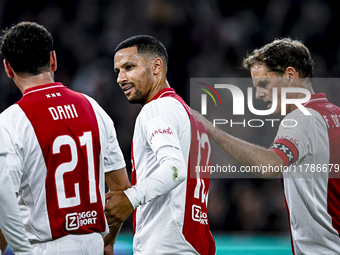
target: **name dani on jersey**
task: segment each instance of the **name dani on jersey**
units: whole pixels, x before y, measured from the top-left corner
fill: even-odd
[[[79,117],[78,116],[78,114],[74,104],[69,104],[71,105],[62,105],[54,107],[49,107],[48,109],[54,121],[55,120],[70,119]]]

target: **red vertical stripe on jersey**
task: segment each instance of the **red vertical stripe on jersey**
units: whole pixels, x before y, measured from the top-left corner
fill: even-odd
[[[98,125],[94,111],[89,101],[81,94],[70,90],[59,83],[54,83],[36,87],[26,90],[23,98],[17,103],[25,113],[32,125],[43,154],[47,170],[45,183],[47,210],[53,240],[69,234],[82,234],[96,232],[103,232],[106,228],[102,202],[99,188],[100,140]]]
[[[340,234],[340,172],[335,172],[335,165],[339,167],[340,163],[340,128],[333,118],[340,119],[340,108],[330,103],[325,99],[320,98],[319,100],[314,101],[312,100],[305,105],[306,106],[319,112],[322,117],[325,120],[325,116],[327,116],[328,122],[325,121],[328,131],[329,145],[330,158],[329,159],[329,164],[334,166],[329,170],[329,174],[327,191],[327,210],[328,214],[332,217],[332,225],[335,230]],[[326,97],[322,93],[321,96]]]
[[[332,225],[340,235],[340,172],[335,172],[335,167],[333,166],[329,173],[327,199],[327,207],[329,215],[332,217]],[[330,158],[329,163],[335,165],[339,167],[340,163],[340,143],[339,145],[340,137],[340,128],[328,128],[329,144]],[[336,115],[340,116],[340,109]]]
[[[162,90],[159,94],[154,97],[154,99],[162,97],[172,97],[179,101],[183,106],[188,114],[191,126],[191,143],[189,157],[187,179],[187,188],[185,210],[184,215],[183,234],[186,240],[202,255],[214,255],[216,252],[216,248],[215,243],[209,228],[206,199],[202,200],[202,196],[206,196],[208,193],[210,181],[210,173],[201,173],[200,179],[196,177],[196,168],[199,148],[201,151],[201,157],[200,166],[204,167],[205,166],[211,165],[211,158],[208,152],[210,144],[207,133],[203,126],[203,124],[196,119],[191,110],[182,99],[175,93],[173,89],[167,88]],[[199,133],[200,136],[206,136],[208,146],[205,142],[205,147],[200,145],[197,137]],[[194,197],[198,182],[201,183],[198,190],[199,197]],[[209,155],[209,159],[205,156]]]
[[[132,167],[131,180],[132,185],[138,184],[137,183],[137,177],[136,173],[134,157],[133,148],[133,143],[132,141],[131,148],[131,163]],[[132,216],[133,224],[133,235],[135,234],[136,228],[136,215],[137,209],[138,208],[134,209]]]

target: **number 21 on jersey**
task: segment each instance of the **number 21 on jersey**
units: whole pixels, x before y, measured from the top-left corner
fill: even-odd
[[[66,172],[70,172],[74,170],[78,163],[78,159],[77,146],[75,140],[71,136],[67,135],[63,135],[56,138],[53,143],[53,154],[59,154],[61,146],[66,145],[70,146],[71,156],[71,161],[60,164],[57,168],[55,172],[55,182],[57,190],[57,196],[59,208],[67,208],[76,206],[81,204],[79,189],[79,183],[74,183],[75,195],[76,196],[67,198],[65,191],[65,185],[63,176]],[[90,203],[96,203],[97,201],[96,187],[95,176],[95,170],[94,165],[93,152],[92,135],[90,131],[85,133],[79,137],[80,145],[82,146],[86,146],[88,169],[89,190],[90,198]]]

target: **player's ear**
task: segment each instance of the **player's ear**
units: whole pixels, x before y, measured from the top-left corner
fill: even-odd
[[[5,70],[6,73],[9,78],[12,79],[14,78],[14,71],[11,66],[7,59],[4,59],[3,62]]]
[[[50,65],[51,69],[53,72],[57,70],[57,63],[56,52],[53,50],[50,54]]]
[[[283,76],[285,77],[283,78],[288,78],[289,82],[290,82],[290,86],[292,86],[294,84],[294,80],[297,78],[299,78],[299,74],[294,67],[290,66],[289,65],[286,69],[286,70]]]
[[[290,66],[289,66],[286,68],[285,75],[287,78],[299,78],[299,74],[294,67]]]
[[[153,61],[153,74],[158,75],[161,71],[162,73],[163,66],[163,62],[161,58],[155,58]]]

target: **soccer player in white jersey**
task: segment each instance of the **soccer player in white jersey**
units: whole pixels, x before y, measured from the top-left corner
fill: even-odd
[[[117,81],[130,103],[137,103],[142,105],[142,109],[136,121],[132,147],[132,187],[122,192],[110,192],[106,197],[111,199],[106,205],[108,223],[114,225],[119,224],[135,210],[133,215],[134,233],[133,250],[134,254],[198,254],[211,255],[216,253],[215,243],[210,231],[207,213],[207,197],[209,186],[209,176],[205,176],[195,173],[195,166],[199,165],[204,166],[211,164],[211,157],[210,143],[206,132],[203,126],[192,111],[168,84],[166,77],[168,56],[165,47],[157,40],[150,36],[134,36],[120,43],[115,50],[114,67],[118,76]]]
[[[312,89],[311,78],[313,70],[313,62],[308,48],[300,41],[284,38],[273,42],[253,51],[244,61],[244,67],[250,70],[254,85],[256,89],[256,99],[262,99],[271,108],[273,100],[273,88],[277,87],[277,107],[274,114],[281,114],[280,89],[284,87],[307,89],[311,94],[311,99],[302,105],[311,115],[306,115],[293,104],[287,104],[286,109],[287,115],[284,119],[290,119],[291,123],[285,127],[281,125],[273,144],[267,149],[245,142],[230,135],[216,127],[202,116],[202,121],[208,132],[209,136],[215,140],[217,144],[239,164],[243,166],[267,166],[267,172],[259,173],[266,177],[273,177],[283,171],[283,183],[290,224],[293,254],[300,254],[317,255],[321,254],[334,255],[340,253],[340,180],[338,175],[340,160],[340,149],[339,145],[340,137],[340,108],[329,102],[323,93],[315,94]],[[287,93],[289,99],[296,99],[303,95],[298,93]]]
[[[54,72],[57,68],[56,54],[53,48],[53,39],[50,33],[41,25],[31,22],[22,22],[5,31],[2,41],[1,51],[4,56],[4,66],[8,77],[12,79],[23,95],[20,101],[6,109],[0,116],[0,131],[3,135],[9,173],[13,181],[18,198],[21,214],[32,249],[33,254],[42,255],[65,254],[104,254],[104,246],[103,237],[105,236],[105,254],[113,254],[113,244],[120,226],[109,228],[104,214],[105,198],[105,180],[111,190],[123,190],[131,186],[127,176],[123,156],[120,150],[112,120],[92,98],[69,89],[62,84],[54,81]]]
[[[22,220],[19,213],[19,208],[16,199],[16,197],[11,179],[7,172],[6,165],[6,155],[7,153],[4,147],[4,142],[2,136],[0,132],[0,206],[0,229],[3,231],[0,231],[0,239],[1,241],[0,246],[5,248],[0,250],[0,254],[4,253],[8,242],[11,249],[15,254],[26,255],[32,254],[31,249],[25,230]]]

